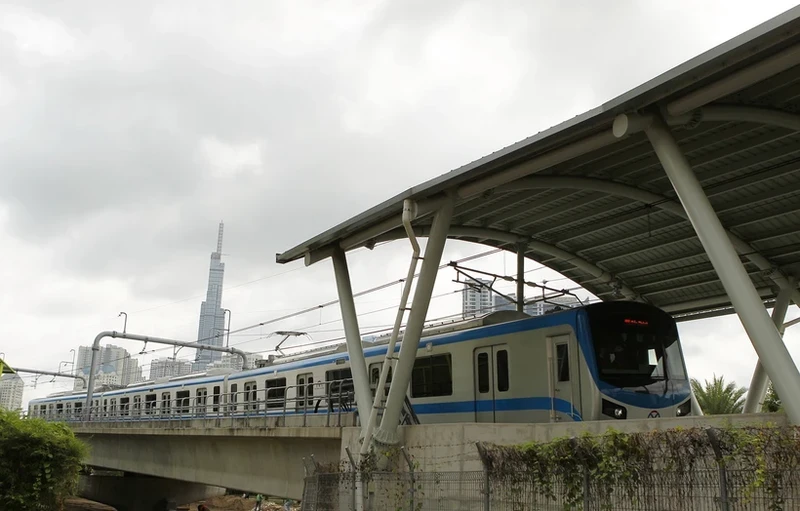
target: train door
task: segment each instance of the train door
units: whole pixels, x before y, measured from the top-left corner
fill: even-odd
[[[578,370],[577,347],[570,335],[560,335],[548,338],[548,359],[550,391],[550,421],[564,420],[564,415],[574,420],[577,415],[580,399],[580,389],[578,381]]]
[[[510,420],[506,418],[507,412],[504,407],[498,405],[507,397],[510,387],[508,346],[503,344],[479,348],[474,351],[475,417],[475,422],[505,422]]]

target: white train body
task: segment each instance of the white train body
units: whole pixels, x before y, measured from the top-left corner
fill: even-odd
[[[682,416],[690,414],[689,385],[675,321],[661,310],[645,304],[626,302],[609,302],[533,317],[510,311],[496,312],[480,318],[425,330],[420,344],[407,396],[419,423],[491,422],[504,423],[525,423]],[[189,420],[200,416],[277,415],[281,416],[327,414],[332,410],[354,411],[349,359],[343,345],[334,350],[272,360],[265,367],[239,372],[207,373],[140,383],[120,389],[94,392],[91,420],[120,421],[145,417],[149,419]],[[85,392],[70,392],[30,401],[28,414],[54,420],[85,420]],[[386,339],[363,343],[372,388],[374,393],[386,348]]]

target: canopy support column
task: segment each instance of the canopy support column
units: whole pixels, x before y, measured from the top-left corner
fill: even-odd
[[[768,376],[760,360],[758,360],[756,365],[743,409],[743,413],[760,413],[762,408],[763,402],[766,396],[769,380]],[[783,336],[784,330],[783,324],[791,299],[792,294],[794,290],[794,282],[790,282],[791,286],[783,287],[779,293],[774,307],[772,313],[772,319],[781,336]]]
[[[373,436],[374,443],[381,445],[393,445],[397,443],[397,430],[401,413],[409,386],[412,372],[435,282],[452,218],[454,205],[452,200],[446,200],[434,216],[428,239],[411,307],[387,399],[386,407],[379,426]]]
[[[525,272],[525,253],[528,246],[523,243],[518,244],[517,257],[517,280],[516,284],[517,312],[524,312],[525,298],[524,294],[525,288],[525,282],[524,278]]]
[[[337,247],[332,254],[333,264],[347,347],[353,381],[356,404],[362,424],[362,430],[366,425],[365,419],[369,417],[371,406],[371,395],[367,370],[360,333],[349,272],[346,257],[343,249]]]
[[[698,237],[701,242],[761,361],[772,379],[779,395],[785,398],[784,405],[791,423],[800,425],[800,372],[794,363],[777,329],[765,309],[762,301],[693,170],[669,129],[659,113],[645,116],[633,115],[619,115],[614,122],[614,134],[620,138],[640,129],[644,130],[677,194]]]

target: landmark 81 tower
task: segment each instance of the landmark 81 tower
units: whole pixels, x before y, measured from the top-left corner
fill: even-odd
[[[199,321],[198,338],[199,343],[217,346],[222,346],[224,334],[224,311],[221,304],[224,272],[224,264],[221,260],[224,223],[220,221],[216,251],[211,254],[208,286],[206,300],[202,302]],[[208,364],[220,360],[223,353],[198,349],[193,370],[198,371],[205,370]]]

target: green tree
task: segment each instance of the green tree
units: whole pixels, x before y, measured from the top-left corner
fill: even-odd
[[[711,382],[707,380],[702,384],[696,379],[691,380],[692,389],[700,406],[705,414],[709,415],[742,413],[744,404],[744,396],[746,392],[745,388],[737,386],[735,382],[726,383],[723,376],[717,377],[715,374]]]
[[[783,410],[782,402],[776,392],[772,383],[770,382],[765,399],[763,403],[762,408],[763,412],[771,413],[775,413]]]
[[[77,487],[78,477],[88,450],[86,446],[76,438],[72,430],[62,423],[49,423],[39,419],[22,419],[17,412],[0,411],[0,509],[7,510],[29,511],[45,509],[60,509],[60,505],[64,498],[73,494]]]

